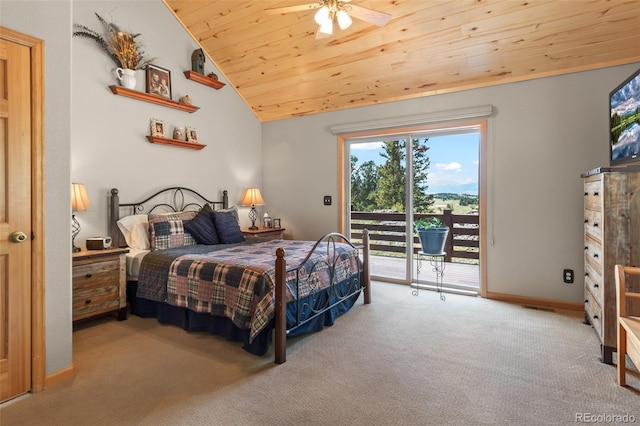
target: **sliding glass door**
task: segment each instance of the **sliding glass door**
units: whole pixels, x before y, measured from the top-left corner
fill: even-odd
[[[371,271],[372,277],[387,281],[415,284],[415,254],[419,249],[419,240],[414,236],[413,223],[417,218],[428,216],[440,217],[451,229],[447,244],[445,285],[457,289],[477,291],[479,287],[480,234],[479,229],[479,176],[480,126],[465,126],[373,136],[345,138],[345,164],[349,166],[345,176],[345,194],[348,211],[345,218],[346,228],[353,239],[359,240],[364,228],[370,229]],[[423,271],[420,275],[421,284],[428,286],[435,279]]]

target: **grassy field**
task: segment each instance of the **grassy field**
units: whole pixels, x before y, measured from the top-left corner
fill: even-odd
[[[445,209],[451,209],[453,214],[467,214],[473,210],[477,212],[477,205],[460,206],[460,201],[452,199],[445,200],[441,198],[435,198],[433,207],[436,213],[441,213]]]

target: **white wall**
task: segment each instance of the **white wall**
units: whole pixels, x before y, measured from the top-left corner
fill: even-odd
[[[229,190],[230,204],[238,204],[243,191],[249,186],[261,186],[262,169],[261,124],[230,85],[215,90],[185,78],[183,71],[191,69],[191,53],[199,47],[184,30],[166,6],[159,0],[147,1],[74,1],[73,21],[98,31],[103,31],[95,13],[129,31],[140,34],[146,52],[156,66],[171,70],[172,98],[176,100],[188,94],[200,109],[193,114],[112,94],[108,87],[118,83],[113,74],[114,64],[91,40],[76,37],[72,39],[73,55],[73,78],[71,152],[71,180],[85,184],[92,208],[76,215],[83,229],[75,242],[82,247],[87,237],[108,234],[108,198],[111,188],[118,187],[121,202],[132,202],[163,188],[176,185],[191,187],[207,197],[219,198],[223,189]],[[196,128],[201,142],[207,146],[200,151],[148,143],[145,136],[149,134],[150,118],[163,120],[170,131],[175,126]],[[137,71],[137,90],[145,92],[145,72]],[[214,72],[227,84],[208,58],[205,63],[205,73]],[[241,219],[249,223],[247,215],[241,213]]]
[[[50,373],[69,366],[72,361],[72,338],[71,315],[70,196],[69,178],[70,162],[69,154],[70,124],[70,82],[71,64],[70,55],[71,1],[13,1],[1,0],[0,5],[0,25],[44,40],[45,65],[44,146],[45,155],[44,166],[46,255],[45,270],[46,372]]]
[[[337,230],[339,213],[336,202],[332,207],[321,204],[323,194],[337,196],[339,183],[337,179],[337,139],[328,129],[333,125],[491,104],[496,107],[496,115],[490,119],[487,162],[487,290],[493,292],[580,303],[583,299],[583,206],[581,173],[599,166],[608,166],[608,92],[638,68],[639,64],[628,65],[442,95],[263,123],[263,186],[271,215],[281,217],[289,235],[300,239],[314,239],[328,232]],[[563,268],[575,269],[575,284],[563,284],[562,273]]]

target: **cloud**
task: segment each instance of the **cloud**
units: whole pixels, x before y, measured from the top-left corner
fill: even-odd
[[[458,172],[462,171],[462,167],[460,163],[456,162],[452,162],[447,164],[443,163],[436,163],[435,168],[439,170],[450,171],[454,171]]]
[[[357,145],[352,145],[352,150],[354,146],[357,150],[377,150],[382,148],[383,146],[383,142],[368,142],[366,143],[357,143]]]

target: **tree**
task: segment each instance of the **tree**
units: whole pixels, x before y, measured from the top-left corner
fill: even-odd
[[[377,204],[379,209],[387,209],[397,211],[403,211],[406,197],[405,185],[406,179],[405,157],[405,140],[384,142],[384,151],[379,154],[386,159],[385,163],[378,168],[378,191],[376,195]],[[430,160],[426,153],[428,149],[426,145],[427,138],[421,143],[419,139],[412,139],[413,155],[413,211],[419,213],[428,212],[434,201],[433,195],[426,194],[428,188],[427,181],[427,172],[430,165]]]
[[[413,161],[413,180],[414,184],[413,191],[413,212],[420,213],[428,212],[430,208],[434,203],[434,196],[431,194],[427,194],[428,186],[427,182],[428,172],[430,165],[430,158],[425,154],[429,148],[425,145],[428,139],[424,139],[422,144],[419,139],[413,139],[412,143],[414,156]]]
[[[368,161],[359,166],[357,165],[358,157],[351,155],[351,209],[354,211],[373,211],[377,209],[376,199],[378,175],[378,168],[373,161]]]
[[[384,151],[379,154],[386,159],[385,163],[378,168],[378,191],[376,195],[376,201],[379,209],[386,209],[396,211],[404,211],[405,197],[405,166],[404,141],[386,141],[383,143]]]

